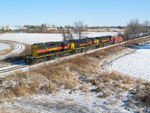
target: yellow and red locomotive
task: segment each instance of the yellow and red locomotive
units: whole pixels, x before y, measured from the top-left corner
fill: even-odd
[[[28,64],[30,64],[42,62],[47,60],[54,59],[54,58],[70,54],[79,53],[79,52],[88,51],[86,50],[102,47],[108,45],[110,45],[116,43],[121,42],[123,41],[123,37],[119,36],[111,37],[113,36],[100,36],[102,37],[86,38],[78,40],[77,39],[73,40],[64,41],[60,42],[53,42],[39,43],[31,45],[31,51],[32,49],[31,55],[27,55],[25,58],[25,62]]]

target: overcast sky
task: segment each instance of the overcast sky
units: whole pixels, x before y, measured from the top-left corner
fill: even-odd
[[[8,25],[11,26],[20,25],[31,24],[38,25],[43,23],[47,24],[64,25],[71,25],[76,21],[83,21],[85,25],[86,24],[96,26],[107,26],[116,25],[114,26],[121,25],[125,25],[132,19],[139,19],[140,23],[146,20],[150,20],[150,0],[0,0],[0,26]]]

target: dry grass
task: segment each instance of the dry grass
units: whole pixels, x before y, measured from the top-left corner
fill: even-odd
[[[12,91],[15,96],[19,97],[20,96],[24,96],[28,95],[27,89],[24,87],[19,86],[17,87],[12,88]]]
[[[90,91],[90,87],[91,85],[92,84],[83,82],[82,84],[78,89],[84,92],[86,92]]]
[[[101,97],[106,97],[115,92],[121,92],[125,91],[130,90],[134,87],[137,81],[134,79],[128,76],[123,75],[123,77],[120,73],[116,72],[108,73],[109,72],[100,73],[99,70],[99,65],[101,61],[102,60],[107,57],[113,54],[117,54],[124,50],[125,49],[124,45],[120,45],[113,47],[87,54],[83,56],[78,56],[74,58],[68,59],[64,59],[66,60],[56,63],[52,64],[48,64],[38,67],[27,72],[18,72],[6,77],[0,80],[2,81],[0,89],[0,98],[4,99],[6,98],[10,98],[29,95],[37,93],[54,93],[62,89],[69,89],[73,90],[78,89],[85,91],[85,92],[90,90],[87,84],[91,83],[91,85],[95,85],[96,87],[95,91],[98,93],[102,93],[98,96]],[[94,78],[82,82],[82,78],[86,78],[86,76],[92,74],[94,74],[99,75]],[[24,55],[28,54],[30,48],[26,47],[28,48],[21,54]],[[138,83],[139,86],[143,83],[140,79]]]
[[[146,37],[148,38],[144,38],[142,39],[140,38],[132,40],[129,41],[124,44],[125,46],[129,46],[133,45],[142,44],[146,42],[149,42],[150,41],[150,37]]]
[[[92,79],[92,84],[96,85],[98,87],[93,91],[100,92],[104,92],[106,89],[110,92],[107,92],[108,93],[107,96],[108,95],[115,92],[120,92],[128,90],[131,90],[133,87],[135,83],[134,79],[125,75],[120,74],[122,73],[114,72],[109,73],[107,72],[102,72],[104,73],[100,73],[99,77],[98,75],[93,81]],[[106,93],[105,91],[105,95]]]
[[[80,56],[82,57],[78,57],[57,63],[53,64],[48,64],[43,66],[36,69],[31,70],[27,72],[17,72],[12,75],[9,76],[2,79],[0,80],[3,81],[2,86],[0,89],[3,89],[3,92],[0,94],[1,96],[6,98],[7,97],[11,98],[20,96],[24,96],[37,93],[39,92],[52,93],[59,91],[61,89],[69,89],[73,90],[81,86],[80,88],[82,87],[81,82],[80,84],[79,78],[86,75],[88,73],[94,73],[94,69],[96,73],[96,70],[93,68],[97,68],[98,62],[98,60],[85,56]],[[84,88],[83,88],[85,92],[88,89]],[[4,94],[8,93],[7,94],[7,95]]]
[[[41,86],[40,90],[41,90],[45,92],[50,93],[57,92],[58,91],[57,86],[57,84],[55,83],[52,83],[48,84]]]
[[[137,85],[136,86],[136,87],[134,91],[132,92],[138,100],[139,100],[143,103],[149,106],[150,106],[150,82],[143,82],[140,86],[139,84]]]
[[[68,60],[64,63],[60,64],[63,65],[64,65],[64,66],[69,68],[69,71],[77,72],[80,76],[86,76],[86,74],[88,74],[93,73],[97,71],[97,66],[99,63],[99,61],[93,58],[86,56],[81,56],[79,57],[79,56],[73,59]]]
[[[88,56],[96,58],[100,60],[101,60],[108,57],[113,55],[116,54],[117,54],[126,49],[127,48],[123,46],[125,45],[116,45],[116,46],[108,48],[106,48],[100,51],[97,51],[93,53],[89,53]]]

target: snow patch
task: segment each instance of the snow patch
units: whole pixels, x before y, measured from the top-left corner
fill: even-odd
[[[1,43],[0,44],[0,50],[2,50],[10,48],[10,45],[9,44]]]
[[[133,48],[138,50],[135,53],[125,56],[121,58],[120,58],[112,63],[112,68],[111,66],[112,70],[113,70],[129,75],[134,76],[132,77],[137,77],[150,81],[150,59],[149,61],[150,57],[150,44],[146,44],[148,45],[140,46],[136,46]]]
[[[39,112],[46,113],[50,112],[53,113],[77,113],[81,112],[82,113],[95,113],[108,112],[125,113],[129,113],[129,111],[124,108],[126,107],[124,102],[125,101],[122,101],[127,99],[127,93],[120,95],[120,97],[124,96],[123,100],[116,97],[118,97],[118,94],[111,96],[107,98],[99,98],[97,94],[95,93],[86,93],[79,91],[71,92],[73,91],[68,90],[64,90],[60,92],[55,94],[47,94],[49,95],[43,94],[34,95],[24,98],[18,98],[16,102],[13,102],[13,104],[8,103],[2,104],[0,104],[0,108],[15,109],[21,109],[26,111],[38,113]]]

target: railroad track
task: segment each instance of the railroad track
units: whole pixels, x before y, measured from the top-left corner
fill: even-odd
[[[13,44],[15,46],[15,50],[14,48],[11,52],[4,55],[0,56],[0,60],[4,60],[5,58],[14,54],[17,54],[23,51],[25,48],[22,44],[15,42],[9,42],[9,44]],[[8,42],[7,41],[7,43],[8,43]]]
[[[8,57],[13,55],[16,54],[20,53],[21,52],[25,49],[24,45],[20,43],[9,41],[11,42],[7,41],[2,41],[0,42],[5,43],[11,45],[11,44],[15,46],[13,50],[10,52],[0,56],[0,61],[2,61]],[[14,70],[20,69],[26,67],[25,65],[23,66],[15,65],[11,65],[13,66],[8,66],[1,68],[0,69],[0,75],[11,71],[16,71]]]
[[[21,69],[27,67],[27,65],[23,66],[11,66],[13,67],[9,66],[11,67],[0,68],[0,74],[3,74],[7,72],[15,71],[19,69]]]
[[[30,65],[25,65],[8,67],[2,69],[1,67],[0,70],[0,77],[2,77],[6,76],[7,73],[10,74],[10,72],[14,72],[19,71],[25,68],[27,68],[27,70],[30,69],[40,66],[41,66],[45,64],[53,63],[62,61],[66,59],[73,58],[77,56],[81,56],[89,53],[93,53],[93,52],[101,50],[112,47],[119,45],[122,45],[126,43],[126,42],[130,42],[129,41],[125,41],[125,42],[115,44],[108,46],[107,46],[100,48],[96,49],[81,53],[76,54],[63,57],[59,58],[55,60],[46,61],[41,63]],[[148,37],[144,37],[140,39],[146,38]],[[18,51],[17,49],[16,52]],[[136,40],[135,38],[134,40]],[[20,46],[19,44],[18,46]]]

